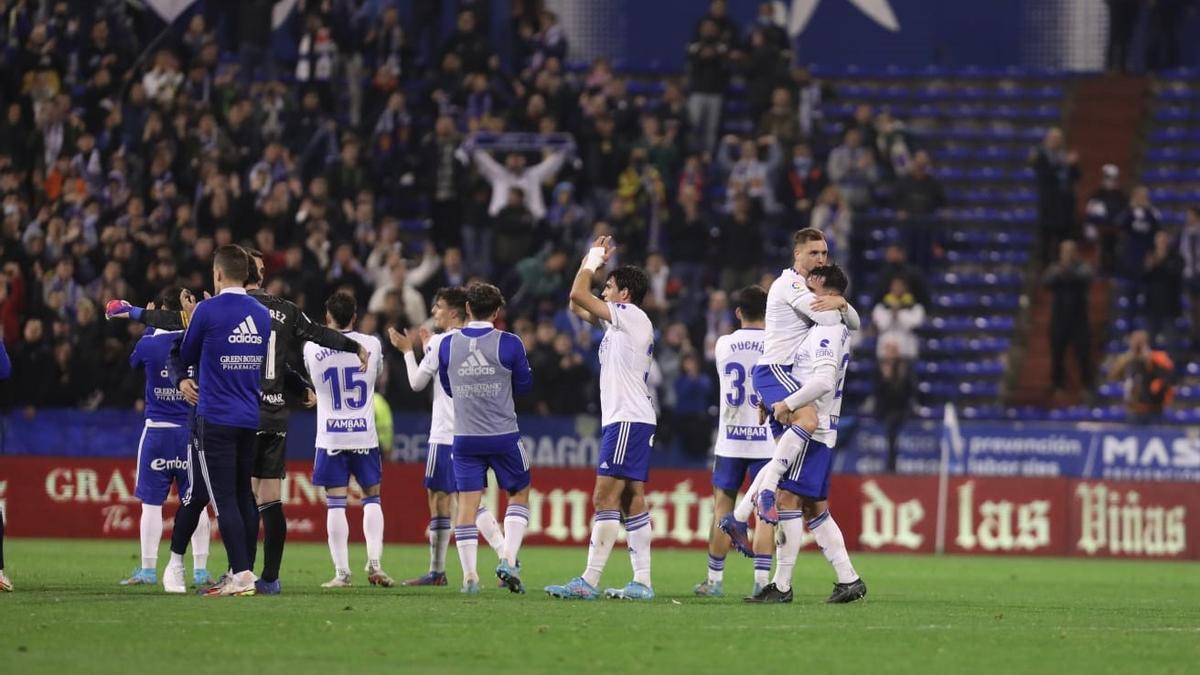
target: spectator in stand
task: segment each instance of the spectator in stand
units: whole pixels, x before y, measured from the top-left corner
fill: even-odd
[[[675,432],[686,455],[695,458],[707,457],[711,443],[712,429],[712,419],[708,411],[714,390],[712,377],[704,372],[699,357],[694,353],[687,353],[681,359],[681,374],[675,379],[673,387],[675,396],[673,417]]]
[[[727,0],[711,0],[708,11],[697,23],[694,31],[693,40],[703,35],[704,21],[711,21],[716,27],[718,37],[727,44],[734,46],[738,43],[740,32],[738,25],[728,14]]]
[[[1129,198],[1120,187],[1119,168],[1113,164],[1105,164],[1102,168],[1102,186],[1091,195],[1085,207],[1086,230],[1085,237],[1091,241],[1098,241],[1100,248],[1100,270],[1102,274],[1112,275],[1118,272],[1118,265],[1116,251],[1121,225],[1119,219],[1129,207]]]
[[[1124,73],[1130,66],[1130,47],[1137,22],[1140,0],[1105,0],[1109,13],[1109,28],[1106,55],[1106,70]]]
[[[1148,331],[1153,341],[1162,343],[1166,337],[1175,335],[1175,323],[1182,313],[1184,259],[1173,244],[1171,233],[1161,230],[1155,234],[1152,249],[1146,256],[1141,283],[1141,293],[1145,301],[1144,308]]]
[[[464,71],[470,73],[487,72],[489,68],[489,63],[494,53],[487,39],[481,30],[477,28],[476,16],[472,11],[464,10],[459,12],[456,23],[456,28],[442,48],[443,59],[446,54],[453,54],[458,57]]]
[[[741,194],[734,197],[732,210],[720,225],[721,244],[720,249],[720,261],[722,269],[721,284],[722,288],[741,288],[757,281],[759,270],[763,257],[763,244],[765,233],[761,213],[746,195]]]
[[[760,120],[772,105],[774,92],[778,87],[786,85],[788,78],[788,64],[790,52],[781,51],[776,44],[769,41],[764,31],[756,28],[749,33],[748,52],[734,51],[735,60],[740,64],[741,73],[746,82],[745,96],[748,103],[751,120]]]
[[[912,216],[917,217],[931,216],[947,206],[947,200],[943,186],[931,172],[931,159],[926,151],[918,151],[913,157],[909,173],[903,176],[897,181],[895,191],[895,207],[900,218]]]
[[[423,139],[420,150],[421,156],[419,178],[426,195],[430,196],[430,211],[432,218],[432,236],[439,249],[461,245],[462,202],[465,189],[465,177],[462,165],[454,156],[461,142],[461,138],[455,128],[453,118],[442,114],[436,120],[433,132]]]
[[[905,126],[903,122],[894,118],[889,111],[884,110],[877,114],[874,125],[876,131],[875,144],[877,155],[880,161],[880,169],[882,174],[889,179],[898,179],[908,175],[912,159],[911,143]]]
[[[1189,300],[1190,347],[1192,351],[1200,351],[1200,206],[1190,206],[1186,211],[1184,226],[1180,236],[1179,250],[1183,260],[1183,281]]]
[[[780,191],[781,200],[787,211],[794,216],[797,222],[806,222],[810,220],[810,215],[816,200],[829,183],[823,167],[813,159],[811,147],[807,143],[801,142],[792,146],[791,163],[785,166],[784,181]]]
[[[1182,54],[1180,34],[1183,27],[1187,22],[1186,15],[1195,8],[1192,0],[1158,0],[1147,4],[1149,12],[1146,64],[1148,68],[1158,71],[1178,68],[1182,63]]]
[[[715,359],[715,343],[720,336],[730,334],[734,329],[735,316],[729,300],[729,296],[724,290],[716,289],[710,294],[708,307],[705,317],[705,332],[703,341],[705,362],[713,363]]]
[[[851,210],[846,200],[836,185],[828,185],[820,194],[812,211],[809,226],[821,231],[829,243],[830,257],[844,268],[848,268],[850,257],[850,244],[852,236],[852,217]]]
[[[501,278],[519,261],[532,253],[536,248],[537,220],[529,210],[523,188],[513,187],[507,192],[507,201],[492,220],[492,229],[494,233],[494,254],[492,260]]]
[[[583,159],[584,165],[583,170],[587,186],[592,194],[591,209],[598,214],[607,210],[617,188],[618,178],[627,161],[628,150],[624,142],[615,135],[615,123],[608,113],[595,116],[585,149]]]
[[[690,126],[694,133],[692,148],[704,152],[712,153],[716,146],[725,91],[728,85],[728,63],[730,44],[721,38],[718,24],[710,18],[701,20],[697,39],[688,46],[688,83],[689,93],[687,102]]]
[[[731,208],[737,196],[744,196],[751,200],[759,210],[767,214],[775,214],[781,210],[775,194],[775,175],[782,163],[782,156],[775,139],[770,136],[762,136],[756,142],[751,139],[740,140],[736,135],[727,135],[717,153],[717,166],[728,175],[726,190],[726,209]],[[740,149],[736,161],[732,155],[735,145]]]
[[[889,291],[875,307],[872,312],[872,322],[878,332],[877,347],[877,357],[882,358],[889,343],[896,346],[899,357],[911,361],[918,357],[918,341],[915,331],[925,322],[925,308],[916,301],[904,280],[899,277],[893,277]]]
[[[874,393],[875,401],[874,415],[884,426],[887,439],[887,453],[886,468],[889,473],[895,473],[898,453],[898,436],[911,411],[913,397],[915,390],[915,379],[912,362],[901,356],[898,345],[894,340],[883,344],[880,353]]]
[[[879,286],[875,294],[876,302],[881,302],[884,296],[890,292],[893,279],[898,278],[904,280],[906,286],[914,298],[915,302],[924,306],[930,306],[930,297],[924,274],[921,269],[907,261],[907,256],[904,246],[898,243],[893,243],[888,245],[885,251],[884,263],[879,270]]]
[[[386,305],[389,301],[389,296],[395,296],[399,302],[403,317],[409,327],[420,326],[428,317],[425,300],[417,289],[425,279],[426,275],[432,273],[425,270],[414,270],[415,274],[410,274],[407,262],[401,257],[395,254],[388,265],[390,275],[388,282],[377,286],[368,303],[368,311],[373,313],[386,312]]]
[[[546,220],[551,232],[551,239],[559,245],[572,250],[583,245],[585,237],[590,233],[590,223],[587,209],[575,202],[575,185],[568,181],[562,181],[555,186]]]
[[[667,247],[673,270],[680,281],[683,292],[691,303],[702,294],[707,280],[710,252],[718,248],[720,231],[715,225],[710,215],[703,207],[700,191],[689,184],[680,188],[676,202],[676,207],[671,213],[667,229]]]
[[[1132,189],[1129,207],[1118,218],[1122,239],[1120,247],[1123,253],[1123,272],[1126,278],[1137,280],[1143,272],[1146,258],[1153,248],[1155,235],[1161,230],[1163,225],[1161,213],[1152,205],[1148,188],[1139,184]]]
[[[534,220],[541,220],[547,214],[542,194],[542,183],[554,177],[562,166],[566,156],[565,151],[549,152],[541,162],[527,169],[525,156],[518,152],[510,152],[507,156],[504,165],[497,163],[486,150],[476,149],[471,153],[476,167],[480,173],[492,186],[492,194],[488,214],[497,218],[506,205],[511,204],[510,192],[520,189],[522,203]]]
[[[642,118],[642,135],[633,147],[644,151],[648,160],[658,173],[665,185],[674,185],[679,171],[681,160],[677,147],[669,136],[662,130],[662,122],[658,116],[651,114],[644,114]]]
[[[1115,359],[1108,371],[1109,381],[1123,381],[1125,401],[1132,423],[1144,425],[1161,420],[1163,413],[1172,404],[1175,389],[1174,384],[1176,379],[1173,362],[1165,351],[1153,351],[1148,332],[1139,330],[1132,333],[1129,339],[1129,349]]]
[[[771,94],[771,106],[761,117],[758,127],[759,136],[767,135],[777,139],[781,147],[788,148],[803,140],[804,136],[800,126],[796,108],[786,87],[776,87]]]
[[[514,291],[508,294],[510,306],[519,313],[528,313],[531,309],[539,316],[552,314],[556,308],[562,304],[568,289],[566,274],[567,254],[564,249],[552,249],[520,261],[514,268],[515,284],[508,284]]]
[[[864,146],[861,132],[856,129],[850,129],[845,133],[844,142],[830,153],[827,164],[827,173],[831,182],[839,188],[852,208],[858,210],[866,207],[872,202],[872,190],[879,179],[879,170],[876,164],[874,154],[870,148]]]
[[[1056,401],[1060,399],[1066,385],[1066,352],[1069,346],[1072,350],[1077,360],[1085,396],[1089,396],[1094,387],[1091,353],[1091,339],[1089,315],[1089,290],[1095,274],[1090,266],[1080,259],[1076,243],[1071,239],[1060,243],[1059,259],[1044,272],[1041,284],[1051,292],[1050,339],[1053,395]]]
[[[1030,162],[1033,166],[1038,194],[1038,212],[1041,262],[1044,266],[1052,260],[1060,242],[1074,236],[1075,184],[1081,175],[1078,166],[1078,156],[1076,152],[1065,147],[1061,129],[1054,127],[1047,131],[1042,144],[1031,152]]]

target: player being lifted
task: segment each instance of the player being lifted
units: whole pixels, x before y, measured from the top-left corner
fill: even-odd
[[[753,371],[753,385],[760,398],[760,405],[769,410],[778,402],[800,389],[801,383],[792,376],[792,367],[800,345],[813,325],[845,325],[854,331],[860,327],[860,319],[856,311],[840,296],[817,297],[809,290],[805,278],[812,269],[827,264],[828,248],[822,233],[813,227],[796,231],[793,240],[793,265],[781,272],[768,291],[765,318],[764,351]],[[746,523],[754,506],[754,498],[759,497],[759,515],[765,522],[778,523],[778,514],[773,501],[774,491],[768,492],[772,503],[764,503],[760,496],[771,478],[777,483],[802,449],[817,426],[816,411],[810,406],[801,409],[792,425],[786,428],[771,419],[770,424],[776,443],[771,462],[759,471],[750,489],[734,511],[720,520],[720,526],[730,537],[735,548],[749,556],[753,554]]]
[[[584,259],[570,292],[571,310],[581,318],[605,328],[605,334],[599,348],[602,430],[600,454],[593,500],[595,514],[586,568],[582,575],[564,584],[545,587],[549,596],[567,599],[597,599],[602,572],[619,533],[619,523],[624,520],[634,579],[622,589],[606,589],[607,597],[649,601],[654,598],[651,581],[651,525],[644,494],[657,420],[647,384],[653,356],[654,330],[651,321],[640,306],[649,287],[649,278],[642,269],[625,265],[609,273],[600,300],[592,292],[593,274],[608,261],[614,250],[610,237],[599,237]]]
[[[795,424],[796,412],[807,406],[815,406],[819,421],[816,429],[779,485],[780,497],[778,502],[781,533],[777,567],[773,581],[749,601],[763,603],[791,602],[793,595],[791,588],[792,573],[805,527],[814,535],[817,545],[835,570],[837,579],[827,603],[848,603],[865,597],[868,590],[850,562],[842,533],[828,509],[827,499],[845,378],[850,359],[850,330],[845,326],[816,325],[812,327],[798,350],[795,369],[797,378],[805,384],[785,399],[772,404],[772,416],[778,424]],[[812,269],[807,278],[808,287],[819,297],[842,297],[848,285],[848,279],[840,267],[833,264]]]
[[[276,594],[282,592],[278,577],[286,538],[286,519],[282,511],[281,491],[286,465],[286,436],[289,412],[285,404],[285,389],[307,390],[307,383],[288,382],[288,375],[294,375],[287,366],[292,355],[299,354],[307,340],[328,348],[358,353],[361,371],[366,369],[367,353],[360,344],[335,331],[312,322],[297,305],[286,299],[266,293],[263,288],[265,265],[261,252],[248,250],[252,264],[246,285],[247,293],[268,308],[271,318],[271,336],[269,340],[268,358],[263,368],[260,408],[260,424],[256,439],[253,484],[259,516],[254,523],[253,540],[257,541],[260,519],[264,530],[263,544],[264,560],[261,577],[256,583],[257,593]],[[188,306],[181,311],[141,309],[123,301],[113,301],[106,313],[109,319],[125,315],[157,328],[176,330],[186,327],[189,315]],[[257,546],[250,553],[253,561]]]
[[[454,402],[439,385],[433,388],[433,404],[428,442],[429,448],[424,479],[431,516],[428,532],[430,544],[430,567],[427,575],[402,582],[404,586],[446,586],[445,562],[451,533],[452,506],[457,492],[451,454],[454,432]],[[424,347],[424,357],[418,366],[414,353],[413,330],[402,333],[389,326],[388,332],[392,345],[404,355],[409,383],[414,392],[424,390],[437,374],[440,343],[460,330],[466,321],[466,293],[461,287],[440,288],[435,295],[432,316],[435,333]],[[504,538],[494,515],[481,505],[476,513],[476,527],[499,556],[503,557]]]
[[[723,596],[723,572],[731,541],[716,524],[732,510],[738,493],[746,478],[752,480],[769,460],[773,450],[768,425],[760,419],[757,395],[750,380],[750,373],[763,352],[763,331],[767,292],[758,286],[750,286],[738,291],[735,302],[735,315],[742,325],[738,330],[718,338],[715,344],[716,365],[721,384],[719,422],[714,450],[715,458],[713,473],[714,501],[713,526],[710,533],[707,580],[693,587],[696,595],[714,597]],[[754,535],[754,587],[751,598],[767,585],[774,551],[774,528],[761,522]]]
[[[146,381],[144,403],[145,423],[138,449],[135,495],[143,502],[140,522],[141,564],[121,585],[157,584],[157,559],[163,528],[162,508],[174,481],[180,496],[187,493],[192,468],[189,463],[190,418],[192,408],[171,381],[167,369],[167,359],[173,342],[183,332],[152,329],[137,342],[130,356],[131,367],[144,369]],[[210,521],[205,508],[191,539],[193,554],[193,584],[201,586],[211,583],[206,568],[210,542]],[[181,296],[188,292],[178,287],[169,287],[159,298],[158,305],[165,310],[178,313],[182,310]]]
[[[326,588],[350,587],[351,583],[348,555],[349,526],[346,515],[349,479],[352,474],[363,491],[363,532],[366,543],[368,580],[371,585],[392,586],[394,581],[381,569],[384,523],[380,500],[382,466],[373,406],[375,384],[381,368],[382,348],[378,338],[353,331],[357,308],[354,296],[338,291],[326,301],[326,324],[364,347],[368,355],[366,372],[361,371],[358,358],[354,353],[322,347],[311,342],[304,345],[304,363],[316,390],[317,402],[317,428],[315,457],[312,483],[323,487],[326,493],[328,542],[335,569],[334,579],[321,585]]]
[[[495,329],[494,324],[505,301],[497,287],[483,283],[472,283],[466,290],[466,307],[470,323],[440,341],[437,354],[439,380],[443,389],[453,400],[454,435],[452,449],[454,474],[458,495],[455,537],[463,573],[462,593],[478,593],[480,589],[477,567],[478,530],[475,519],[489,467],[495,473],[499,486],[507,492],[509,499],[504,521],[504,551],[495,574],[514,593],[524,593],[524,588],[516,562],[529,518],[528,498],[531,480],[529,458],[521,442],[513,398],[531,390],[533,380],[524,346],[517,335]]]

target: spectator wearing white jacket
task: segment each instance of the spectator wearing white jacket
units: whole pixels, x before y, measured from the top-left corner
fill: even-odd
[[[546,210],[542,193],[542,183],[557,174],[566,157],[565,151],[556,151],[537,164],[527,169],[524,154],[514,152],[507,155],[504,166],[500,164],[485,151],[477,149],[471,154],[480,173],[492,186],[492,192],[488,210],[489,215],[495,217],[507,204],[509,192],[514,188],[519,188],[523,191],[525,206],[537,221],[545,218]]]
[[[885,346],[890,343],[896,345],[901,359],[912,360],[918,356],[918,342],[915,330],[925,322],[925,311],[924,307],[916,302],[903,278],[893,278],[889,291],[874,308],[872,314],[872,321],[878,333],[877,348],[877,357],[882,359],[885,352]]]

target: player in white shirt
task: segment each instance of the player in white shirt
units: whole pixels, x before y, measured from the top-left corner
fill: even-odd
[[[402,582],[403,586],[447,586],[445,567],[448,546],[452,532],[452,509],[457,491],[451,451],[454,435],[454,414],[453,401],[440,386],[433,386],[433,401],[424,484],[426,488],[431,520],[427,531],[430,544],[430,567],[427,575]],[[393,346],[404,355],[409,385],[415,391],[422,391],[437,377],[439,349],[442,341],[460,330],[466,322],[466,291],[459,287],[440,288],[434,296],[432,319],[435,332],[424,347],[424,356],[418,366],[414,353],[414,331],[410,329],[402,334],[393,327],[388,328],[389,338]],[[501,528],[494,515],[481,505],[477,511],[476,526],[499,556],[503,554],[504,540]]]
[[[328,541],[335,568],[335,578],[321,585],[326,588],[349,587],[351,583],[348,555],[349,528],[346,513],[349,480],[352,474],[363,491],[363,530],[366,543],[368,580],[371,585],[392,586],[394,582],[381,568],[384,523],[380,500],[382,465],[373,407],[374,387],[382,367],[382,348],[378,338],[353,331],[357,307],[354,296],[338,291],[326,301],[326,322],[329,327],[341,331],[364,346],[369,354],[366,372],[360,370],[361,362],[356,354],[324,348],[310,342],[304,345],[303,358],[317,396],[317,422],[315,458],[312,483],[324,487],[326,497]]]
[[[615,250],[610,237],[599,237],[586,255],[570,291],[571,310],[583,319],[606,328],[599,350],[602,424],[602,437],[593,502],[595,513],[587,565],[583,574],[562,585],[546,586],[549,596],[567,599],[594,599],[599,597],[599,580],[619,532],[620,522],[624,520],[634,577],[624,588],[605,590],[606,597],[648,601],[654,598],[650,574],[651,525],[645,498],[645,489],[657,420],[647,382],[653,361],[654,326],[640,306],[649,288],[649,277],[643,269],[622,265],[608,274],[600,300],[592,294],[594,271],[605,265]]]
[[[749,375],[763,352],[764,320],[767,292],[758,286],[750,286],[738,292],[735,301],[735,315],[742,325],[738,330],[717,339],[714,350],[718,375],[721,381],[719,422],[714,450],[713,485],[714,513],[709,542],[707,579],[693,588],[696,596],[719,597],[723,595],[723,572],[731,541],[716,524],[733,509],[738,492],[748,477],[751,481],[769,460],[774,449],[768,425],[760,418],[758,399]],[[774,550],[774,527],[761,522],[754,535],[754,589],[750,596],[756,595],[768,582]]]
[[[805,385],[785,399],[772,404],[772,416],[779,424],[793,424],[795,411],[810,406],[815,408],[819,422],[816,429],[779,485],[780,545],[777,550],[778,563],[773,581],[752,601],[766,603],[790,602],[792,598],[791,578],[804,529],[812,533],[819,547],[838,577],[828,603],[848,603],[865,597],[867,588],[850,563],[843,535],[828,509],[828,492],[845,378],[851,356],[850,331],[847,326],[813,326],[797,353],[795,370]],[[806,281],[813,292],[822,297],[842,296],[848,285],[848,278],[837,264],[812,269]]]
[[[805,279],[812,269],[824,265],[828,258],[828,248],[822,233],[814,228],[806,228],[796,232],[793,238],[793,265],[771,284],[767,299],[764,353],[753,371],[753,383],[763,406],[769,410],[774,404],[800,388],[801,384],[791,373],[798,348],[813,325],[845,325],[853,331],[862,325],[857,312],[840,296],[817,297],[809,289]],[[771,463],[759,473],[747,493],[732,513],[721,520],[718,526],[730,536],[733,546],[746,555],[752,555],[746,523],[757,499],[759,517],[769,523],[778,523],[773,489],[817,426],[816,414],[810,406],[798,411],[792,424],[786,428],[772,419],[770,423],[776,443]]]

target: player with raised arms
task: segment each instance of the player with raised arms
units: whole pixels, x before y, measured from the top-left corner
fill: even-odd
[[[782,271],[768,291],[765,316],[764,351],[753,371],[753,385],[760,398],[760,404],[767,410],[801,388],[801,383],[792,375],[792,368],[800,345],[813,325],[845,325],[856,331],[862,323],[856,310],[841,296],[816,297],[809,289],[805,279],[812,269],[827,264],[828,246],[820,230],[805,227],[793,235],[793,265]],[[785,428],[772,419],[770,425],[776,443],[771,462],[760,470],[748,492],[734,510],[720,520],[720,528],[730,536],[733,546],[746,555],[754,555],[746,524],[757,497],[760,517],[768,523],[778,523],[778,513],[773,501],[775,484],[791,465],[817,426],[816,412],[810,405],[799,411],[793,424]]]
[[[816,429],[779,485],[780,544],[778,548],[778,563],[773,581],[749,601],[760,603],[791,602],[793,595],[791,587],[792,575],[805,526],[812,533],[818,546],[835,571],[837,579],[827,603],[849,603],[866,597],[867,587],[851,565],[843,535],[828,509],[828,494],[845,378],[851,356],[850,331],[847,326],[815,325],[807,334],[797,353],[795,372],[804,385],[785,399],[772,404],[772,417],[779,425],[795,424],[796,412],[809,406],[815,406],[819,422]],[[842,297],[848,286],[848,278],[838,265],[832,264],[811,269],[806,283],[817,297]]]
[[[650,284],[645,270],[630,266],[622,266],[608,273],[600,299],[592,293],[593,275],[608,261],[614,250],[611,237],[598,237],[584,259],[570,291],[571,310],[588,322],[605,327],[605,334],[599,347],[602,433],[597,476],[593,497],[595,513],[587,563],[583,574],[562,585],[546,586],[545,591],[553,598],[593,600],[599,597],[599,582],[623,520],[633,569],[633,580],[623,588],[605,590],[606,597],[648,601],[654,598],[651,580],[651,525],[644,495],[657,421],[647,382],[653,358],[654,327],[641,306]]]
[[[336,292],[326,302],[326,321],[328,326],[364,347],[368,357],[366,370],[362,372],[356,353],[323,347],[311,342],[305,344],[303,352],[304,363],[316,390],[317,406],[317,427],[315,456],[312,483],[323,487],[326,495],[328,542],[335,569],[335,578],[323,584],[323,588],[342,588],[351,586],[348,549],[349,529],[346,513],[349,481],[352,474],[363,491],[363,514],[362,525],[367,551],[366,571],[370,585],[390,587],[394,582],[381,568],[384,525],[380,494],[382,466],[373,405],[375,384],[382,366],[382,348],[378,338],[353,331],[357,309],[355,298],[346,292]]]
[[[508,504],[504,520],[505,550],[496,569],[496,576],[514,593],[525,592],[517,563],[520,547],[529,521],[530,461],[521,441],[513,397],[531,391],[533,380],[524,345],[517,335],[495,329],[495,323],[504,305],[504,298],[496,286],[476,282],[466,288],[466,305],[469,323],[440,342],[437,354],[440,385],[453,401],[454,437],[452,447],[454,474],[458,497],[455,537],[463,572],[462,593],[478,593],[480,589],[477,567],[478,530],[475,520],[488,468],[493,469],[500,487],[508,493]]]
[[[451,448],[454,435],[454,402],[440,386],[435,386],[428,443],[429,447],[424,478],[431,518],[428,530],[430,545],[430,565],[428,573],[423,576],[402,582],[403,586],[446,586],[445,562],[452,529],[452,509],[457,490],[453,468]],[[432,319],[435,332],[424,347],[424,356],[418,366],[414,353],[414,331],[410,329],[403,333],[389,326],[389,338],[393,346],[403,354],[410,387],[415,391],[423,391],[438,374],[437,356],[441,342],[460,330],[466,321],[466,292],[460,287],[440,288],[434,296]],[[492,513],[480,504],[476,514],[476,527],[500,557],[504,555],[504,537],[500,527]]]
[[[167,360],[174,340],[182,335],[182,331],[169,331],[151,328],[135,345],[130,357],[131,367],[143,369],[145,374],[144,427],[138,446],[135,494],[142,503],[140,524],[141,564],[121,585],[152,585],[157,583],[157,561],[163,526],[163,506],[174,482],[180,496],[186,494],[190,483],[189,478],[190,406],[179,389],[171,382],[167,367]],[[193,558],[193,584],[201,587],[210,583],[206,567],[210,543],[210,523],[206,509],[201,512],[197,527],[191,538]],[[168,288],[160,295],[157,305],[168,312],[182,312],[181,297],[189,292],[176,286]]]
[[[748,478],[752,481],[774,452],[768,424],[760,420],[758,398],[749,377],[763,350],[763,332],[767,293],[760,286],[749,286],[737,292],[735,299],[735,315],[740,323],[740,329],[717,339],[714,350],[717,369],[721,384],[719,422],[714,450],[713,487],[713,526],[710,530],[707,579],[694,587],[695,595],[720,598],[723,594],[723,576],[730,540],[716,524],[733,509],[739,489]],[[774,549],[774,528],[761,522],[754,535],[754,584],[751,598],[768,583]]]

